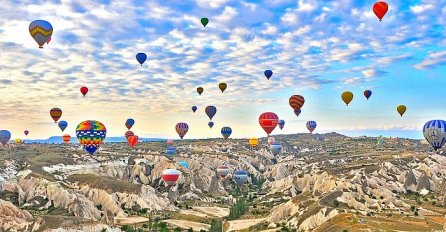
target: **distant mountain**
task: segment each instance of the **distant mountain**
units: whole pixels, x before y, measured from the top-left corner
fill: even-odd
[[[57,144],[59,143],[63,143],[62,136],[53,136],[47,139],[38,139],[34,140],[30,139],[25,139],[25,143],[53,143]],[[126,138],[123,136],[121,137],[106,137],[105,141],[103,142],[108,143],[126,142]],[[162,141],[166,140],[167,139],[157,138],[140,138],[143,142]],[[70,141],[70,143],[78,143],[78,139],[76,137],[72,137]]]

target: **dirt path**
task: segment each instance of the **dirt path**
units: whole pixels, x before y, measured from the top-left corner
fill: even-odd
[[[227,232],[231,231],[235,231],[247,229],[251,226],[258,224],[264,221],[265,219],[266,218],[262,218],[258,219],[240,220],[227,221],[229,224],[230,225],[228,230],[227,231]]]
[[[187,221],[181,220],[167,219],[169,220],[164,220],[164,222],[168,222],[166,223],[185,229],[187,229],[191,228],[195,231],[205,230],[207,231],[210,227],[210,225],[201,223]]]

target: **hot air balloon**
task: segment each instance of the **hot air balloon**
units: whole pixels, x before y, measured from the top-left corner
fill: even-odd
[[[214,125],[214,122],[210,121],[208,124],[208,125],[211,129]]]
[[[227,87],[227,84],[225,83],[220,83],[219,86],[219,88],[222,92],[223,93]]]
[[[128,129],[129,131],[131,129],[135,122],[134,119],[130,118],[126,120],[125,125]]]
[[[197,109],[197,106],[192,106],[192,111],[195,113]]]
[[[280,154],[282,150],[282,145],[280,143],[274,142],[270,147],[270,148],[272,155],[274,155],[275,156]]]
[[[29,131],[27,130],[24,131],[25,136],[27,136],[29,133]]]
[[[62,115],[62,110],[58,108],[52,108],[50,111],[50,115],[55,122],[56,124],[57,122],[60,118]]]
[[[245,184],[248,180],[248,172],[243,170],[242,170],[235,172],[233,178],[234,181],[239,185],[241,185]]]
[[[202,87],[198,87],[197,90],[197,94],[198,92],[200,96],[203,92],[204,90]]]
[[[177,170],[173,169],[165,169],[162,174],[162,178],[165,183],[167,187],[171,187],[175,185],[180,176],[181,173]]]
[[[7,130],[0,130],[0,143],[2,143],[4,145],[9,141],[11,137],[11,133]]]
[[[346,91],[342,93],[341,97],[342,99],[346,104],[348,107],[348,104],[352,101],[353,97],[353,93],[349,91]]]
[[[296,111],[300,110],[303,106],[305,102],[305,100],[303,96],[299,95],[294,95],[289,98],[289,104],[293,109],[295,112],[296,114]]]
[[[378,18],[380,22],[381,21],[383,17],[384,17],[388,10],[388,4],[386,2],[382,1],[377,1],[373,6],[373,11]]]
[[[298,117],[300,115],[301,111],[301,109],[297,110],[294,110],[295,115]]]
[[[217,168],[217,172],[218,176],[221,176],[219,177],[224,178],[229,174],[230,170],[227,166],[223,165],[223,166]]]
[[[84,86],[80,88],[80,92],[83,94],[84,98],[85,96],[88,92],[88,88]]]
[[[147,57],[148,56],[144,53],[138,53],[136,56],[137,61],[139,62],[142,67],[142,64],[146,61]]]
[[[179,161],[178,163],[185,168],[187,168],[187,169],[191,166],[185,161]]]
[[[278,124],[280,129],[282,130],[285,124],[285,121],[283,120],[279,120],[279,123]]]
[[[205,109],[205,111],[207,115],[210,119],[211,121],[212,119],[215,115],[217,111],[217,108],[214,106],[207,106]]]
[[[401,116],[401,118],[406,111],[407,107],[404,105],[400,105],[398,106],[397,107],[397,111]]]
[[[274,73],[270,70],[265,70],[264,73],[265,77],[269,80],[273,74]]]
[[[317,123],[314,121],[308,121],[306,124],[307,129],[310,131],[311,134],[317,126]]]
[[[167,142],[167,144],[173,144],[173,140],[172,139],[168,139]]]
[[[131,136],[130,135],[127,139],[127,141],[131,148],[135,148],[133,147],[137,144],[139,137],[135,135]]]
[[[371,97],[372,93],[373,92],[369,90],[365,90],[364,92],[364,96],[368,99],[367,100]]]
[[[188,131],[189,128],[187,123],[179,122],[181,123],[177,123],[175,128],[177,132],[181,139],[183,139],[183,138]]]
[[[431,120],[426,123],[423,128],[423,134],[425,138],[428,142],[434,149],[435,150],[441,149],[442,147],[446,142],[446,121],[442,120]]]
[[[253,147],[253,148],[257,146],[259,141],[259,139],[254,137],[253,137],[248,140],[248,141],[251,147]]]
[[[176,148],[174,147],[167,147],[166,150],[166,154],[170,156],[174,156],[176,153]]]
[[[69,124],[65,121],[63,120],[59,122],[58,125],[62,132],[65,130],[68,125]]]
[[[205,26],[209,23],[209,19],[207,18],[201,18],[201,20],[200,20],[202,25],[205,27],[207,27]]]
[[[93,120],[82,121],[77,127],[76,130],[76,135],[79,141],[84,147],[84,148],[88,153],[93,154],[99,147],[102,143],[106,136],[106,129],[104,125],[100,122]]]
[[[53,32],[53,28],[51,24],[48,22],[44,20],[34,20],[29,26],[29,31],[34,40],[36,41],[39,46],[39,48],[43,48],[44,43],[49,43],[50,40]]]
[[[223,135],[224,139],[228,139],[231,134],[232,134],[232,129],[229,127],[223,127],[221,130],[221,134]]]
[[[125,134],[126,139],[127,141],[129,137],[134,136],[134,133],[133,132],[129,130],[129,132],[128,130]]]
[[[275,140],[275,138],[273,137],[269,137],[268,140],[268,144],[270,145],[274,144]]]
[[[13,141],[17,144],[23,143],[22,142],[22,140],[20,139],[16,139]]]
[[[264,112],[266,113],[262,113],[259,118],[259,123],[260,125],[264,130],[267,134],[269,137],[269,135],[276,127],[279,122],[278,116],[274,113],[270,112]]]
[[[62,136],[62,139],[65,144],[68,144],[70,142],[71,138],[72,137],[68,134],[66,134]]]
[[[383,145],[384,141],[384,137],[381,135],[380,134],[377,138],[377,145]]]

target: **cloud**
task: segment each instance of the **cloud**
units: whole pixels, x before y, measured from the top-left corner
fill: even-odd
[[[420,5],[410,6],[410,9],[413,13],[418,14],[424,13],[425,11],[430,10],[434,8],[434,5],[430,4],[426,4],[424,5]]]
[[[426,69],[440,66],[446,64],[446,51],[441,51],[437,52],[429,52],[427,57],[420,63],[416,64],[414,67],[417,69],[423,70]]]

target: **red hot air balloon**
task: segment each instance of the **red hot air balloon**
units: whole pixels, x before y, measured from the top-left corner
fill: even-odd
[[[380,22],[381,21],[383,17],[384,17],[388,10],[388,4],[386,2],[382,1],[377,1],[373,6],[373,11],[378,18]]]
[[[67,144],[70,142],[71,138],[72,137],[68,134],[64,134],[66,135],[63,135],[62,140],[63,138],[64,143]]]
[[[227,166],[224,165],[222,166],[218,168],[217,167],[217,172],[218,176],[221,176],[219,177],[224,178],[229,174],[230,170]]]
[[[134,133],[131,131],[127,131],[125,134],[126,139],[130,138],[128,137],[134,136]]]
[[[262,113],[259,118],[259,123],[260,125],[265,131],[268,135],[275,129],[279,122],[279,118],[278,117],[275,113],[269,112],[264,112],[266,113]]]
[[[84,98],[85,96],[88,92],[88,88],[84,86],[80,88],[80,92],[83,94]]]
[[[62,115],[62,110],[59,108],[52,108],[50,111],[50,115],[55,122],[56,124],[57,122],[60,118]]]
[[[134,147],[137,143],[139,138],[137,137],[139,136],[134,136],[136,135],[128,137],[127,141],[131,148],[135,148]]]
[[[28,130],[25,130],[24,133],[26,136],[30,133],[29,132]]]
[[[290,97],[289,102],[290,106],[295,110],[293,111],[297,111],[301,109],[305,102],[305,100],[303,96],[299,95],[294,95]]]
[[[167,169],[163,171],[162,176],[163,181],[166,183],[167,187],[171,187],[175,185],[180,176],[181,173],[177,170],[173,169]]]

